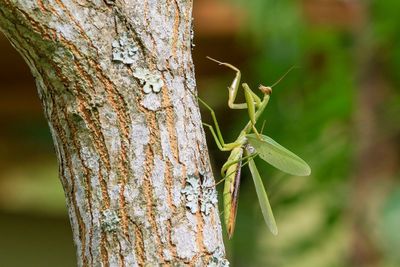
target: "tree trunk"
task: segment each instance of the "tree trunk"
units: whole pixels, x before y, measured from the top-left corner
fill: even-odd
[[[149,0],[99,0],[95,1],[75,0],[0,0],[0,28],[27,62],[36,80],[38,90],[54,141],[60,167],[60,177],[64,189],[77,252],[78,266],[153,266],[161,264],[176,265],[226,265],[216,199],[216,194],[197,102],[191,91],[195,91],[194,68],[191,57],[192,17],[192,1],[172,0],[159,1]]]

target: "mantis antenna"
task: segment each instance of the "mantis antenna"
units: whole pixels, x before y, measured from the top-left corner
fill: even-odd
[[[284,76],[287,76],[293,69],[298,68],[300,68],[296,66],[292,66],[287,72],[286,70],[286,73],[279,78],[273,85],[272,85],[268,87],[272,88],[276,85],[284,78],[286,77]]]

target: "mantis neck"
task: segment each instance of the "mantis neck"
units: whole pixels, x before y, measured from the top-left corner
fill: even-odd
[[[258,109],[255,114],[255,120],[257,121],[260,116],[261,115],[268,104],[270,97],[270,95],[266,94],[264,94],[264,97],[259,108]],[[249,134],[252,129],[252,124],[250,120],[243,129],[240,134],[240,135],[238,139],[241,137],[243,137],[248,134]]]

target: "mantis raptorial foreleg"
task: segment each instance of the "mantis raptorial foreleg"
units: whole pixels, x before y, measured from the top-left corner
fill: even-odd
[[[221,62],[210,57],[206,57],[209,59],[219,64],[219,65],[223,65],[235,71],[236,75],[229,88],[228,87],[229,92],[228,105],[231,109],[247,109],[252,126],[253,131],[259,136],[257,129],[255,127],[256,121],[256,117],[255,115],[256,111],[260,106],[262,101],[250,88],[246,83],[242,84],[246,101],[245,103],[234,103],[236,99],[241,77],[241,73],[239,69],[232,65],[228,63]],[[218,129],[217,132],[218,134]]]
[[[219,61],[210,57],[206,57],[209,59],[219,64],[227,67],[235,71],[236,75],[234,79],[228,89],[229,91],[228,106],[232,109],[247,109],[248,107],[248,101],[245,102],[247,103],[233,103],[235,102],[241,78],[241,73],[239,69],[232,65],[231,64]],[[243,83],[242,86],[245,92],[245,94],[248,93],[251,97],[253,101],[252,101],[257,107],[260,105],[261,101],[259,97],[252,91],[246,83]]]
[[[255,114],[256,112],[256,104],[254,100],[254,96],[251,94],[252,92],[250,88],[249,88],[247,84],[243,84],[244,91],[246,100],[248,113],[252,126],[254,132],[258,135],[259,135],[257,129],[255,128],[256,120]],[[260,104],[261,102],[257,96]]]
[[[241,73],[239,69],[238,69],[234,66],[228,63],[221,62],[217,60],[210,57],[206,57],[209,59],[219,64],[227,67],[235,71],[236,75],[230,86],[228,88],[229,92],[228,105],[231,109],[246,109],[248,104],[244,103],[234,103],[234,102],[236,98],[241,78]]]

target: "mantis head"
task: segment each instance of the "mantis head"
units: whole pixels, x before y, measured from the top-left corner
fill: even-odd
[[[270,86],[265,86],[260,84],[259,86],[259,90],[264,94],[269,95],[271,95],[272,91],[272,87]]]

